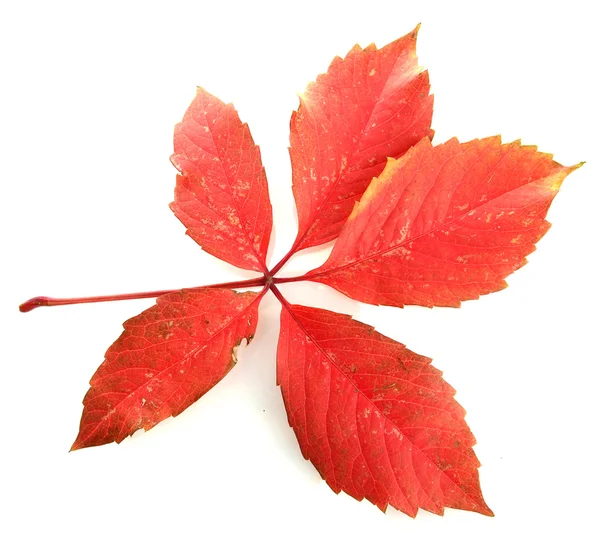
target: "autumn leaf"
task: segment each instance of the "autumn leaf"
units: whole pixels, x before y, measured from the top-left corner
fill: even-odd
[[[104,361],[90,381],[91,387],[84,399],[84,408],[78,436],[71,450],[114,442],[119,443],[140,428],[147,430],[168,417],[176,416],[197,400],[223,378],[237,361],[237,349],[243,339],[250,341],[256,331],[259,303],[264,293],[245,292],[241,293],[225,289],[192,289],[173,292],[158,299],[156,305],[124,323],[124,332],[108,350]]]
[[[344,491],[358,500],[365,498],[385,511],[388,504],[414,517],[420,507],[441,515],[445,506],[492,515],[481,494],[477,469],[480,465],[472,449],[475,440],[464,420],[465,411],[453,398],[455,390],[442,379],[441,373],[430,364],[430,359],[409,351],[405,346],[376,332],[373,328],[344,315],[321,309],[288,304],[284,301],[281,314],[281,326],[277,357],[277,382],[281,386],[290,425],[294,430],[304,457],[313,463],[323,478],[336,493]]]
[[[416,55],[416,30],[382,48],[355,46],[344,59],[335,58],[326,73],[308,86],[291,121],[290,144],[294,195],[299,222],[296,240],[282,260],[270,269],[266,261],[273,221],[267,182],[259,150],[235,109],[201,88],[175,130],[172,163],[179,170],[172,209],[191,237],[208,253],[235,266],[260,273],[261,277],[192,288],[72,299],[32,298],[19,307],[25,312],[41,306],[158,297],[156,305],[128,321],[91,380],[74,449],[121,441],[139,429],[150,429],[165,418],[178,415],[220,381],[237,361],[237,347],[256,333],[259,303],[269,289],[281,303],[281,327],[277,356],[277,381],[281,388],[288,417],[304,455],[333,490],[366,499],[385,511],[388,504],[414,517],[420,508],[442,515],[445,506],[492,515],[480,490],[474,437],[464,420],[465,411],[454,399],[455,392],[427,359],[344,314],[287,303],[276,284],[307,280],[324,283],[357,300],[373,304],[459,307],[460,303],[506,287],[505,278],[522,266],[550,225],[545,216],[565,177],[580,165],[564,167],[534,147],[502,143],[499,136],[460,144],[456,138],[435,147],[430,142],[433,98],[429,94],[429,77],[418,65]],[[338,238],[326,263],[306,274],[284,279],[275,275],[295,252]],[[262,286],[261,292],[233,290]]]
[[[373,177],[380,174],[388,157],[399,157],[425,136],[433,136],[430,127],[433,109],[433,97],[429,95],[429,74],[418,66],[416,54],[417,27],[414,31],[380,49],[371,44],[364,50],[357,45],[343,58],[335,58],[326,73],[319,76],[300,97],[300,107],[292,114],[290,134],[290,154],[292,166],[293,186],[299,221],[298,234],[291,252],[328,242],[337,237],[356,200],[360,198]]]
[[[534,146],[523,146],[518,142],[502,145],[499,136],[460,144],[455,138],[435,148],[426,137],[399,160],[390,158],[384,171],[371,184],[350,216],[327,262],[303,277],[329,285],[352,298],[368,303],[398,306],[410,305],[459,307],[461,301],[471,300],[506,287],[505,278],[525,264],[527,256],[550,227],[545,216],[565,177],[581,165],[564,167],[552,160],[552,155],[538,152]]]
[[[171,205],[172,210],[187,229],[187,233],[209,253],[237,267],[266,273],[267,269],[265,263],[272,226],[272,214],[266,177],[258,147],[254,143],[247,124],[242,124],[234,107],[221,101],[199,87],[196,96],[180,123],[175,127],[174,142],[174,153],[171,158],[172,164],[182,173],[177,178],[174,201]]]

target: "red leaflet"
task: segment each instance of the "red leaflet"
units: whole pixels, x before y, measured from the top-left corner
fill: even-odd
[[[335,58],[326,74],[320,75],[315,83],[311,83],[300,98],[300,106],[291,119],[290,151],[293,175],[293,187],[299,218],[299,229],[294,249],[301,249],[327,242],[338,236],[347,217],[373,177],[378,175],[384,167],[387,157],[399,157],[425,136],[432,136],[431,125],[433,97],[429,95],[429,77],[418,65],[415,49],[418,27],[413,32],[378,50],[373,44],[362,50],[357,44],[344,59]]]
[[[258,305],[264,293],[245,292],[241,293],[225,289],[191,289],[171,293],[158,298],[156,305],[124,323],[124,332],[108,350],[104,361],[90,381],[91,387],[85,397],[79,434],[71,449],[78,449],[115,441],[119,443],[140,428],[149,429],[169,416],[176,416],[198,399],[224,377],[237,361],[237,348],[243,339],[251,340],[255,333],[258,317]]]
[[[304,457],[310,460],[334,492],[344,491],[358,500],[365,498],[385,511],[388,504],[414,517],[420,507],[441,515],[445,506],[493,515],[482,498],[477,469],[480,465],[472,449],[475,440],[464,420],[465,411],[453,398],[455,391],[443,380],[439,371],[430,365],[430,359],[411,352],[403,345],[378,333],[371,327],[347,316],[319,309],[283,303],[277,360],[277,378],[282,390],[290,425],[294,429]]]
[[[242,124],[233,105],[224,103],[199,87],[196,97],[175,129],[174,140],[174,153],[171,158],[172,163],[182,174],[176,178],[175,200],[171,205],[172,210],[187,229],[187,233],[209,253],[240,268],[267,273],[265,262],[272,226],[272,214],[266,178],[258,147],[254,143],[247,125]]]
[[[390,159],[386,168],[378,179],[374,180],[356,206],[326,263],[304,277],[327,284],[355,299],[372,304],[440,306],[458,307],[461,301],[470,300],[506,287],[505,278],[526,263],[525,257],[535,249],[535,244],[551,226],[544,218],[565,177],[579,166],[564,167],[552,160],[552,155],[537,152],[535,146],[521,146],[519,142],[503,145],[498,136],[461,144],[455,139],[433,148],[428,138],[424,139],[399,160]]]
[[[290,153],[299,223],[298,236],[286,256],[270,270],[265,263],[272,226],[272,210],[259,150],[234,108],[201,89],[175,130],[173,164],[179,170],[172,209],[191,237],[209,253],[238,267],[263,273],[259,278],[182,290],[67,299],[33,298],[19,308],[25,312],[37,307],[160,296],[155,306],[124,323],[124,330],[91,380],[74,449],[123,440],[140,428],[149,429],[165,418],[178,415],[222,379],[235,363],[238,345],[255,334],[261,298],[269,288],[283,304],[276,373],[288,415],[303,452],[334,491],[365,498],[384,510],[390,505],[414,517],[420,507],[440,515],[447,506],[493,516],[482,497],[478,475],[479,462],[472,449],[475,440],[464,420],[465,411],[453,398],[454,392],[428,360],[348,316],[287,303],[277,288],[278,283],[307,280],[325,283],[362,302],[391,305],[453,306],[505,287],[505,277],[522,266],[550,225],[544,218],[565,177],[579,166],[565,168],[532,146],[502,145],[499,136],[461,144],[455,139],[434,148],[430,143],[432,108],[428,76],[416,64],[416,30],[381,49],[354,47],[344,59],[335,58],[328,71],[309,85],[291,119]],[[301,277],[279,278],[275,275],[295,252],[339,237],[327,262]],[[263,286],[261,293],[230,290]]]

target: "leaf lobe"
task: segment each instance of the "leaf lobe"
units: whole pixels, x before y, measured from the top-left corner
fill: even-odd
[[[464,410],[453,398],[454,391],[441,377],[441,373],[430,365],[430,360],[408,350],[401,344],[383,336],[367,325],[333,312],[285,303],[282,310],[277,373],[290,423],[296,434],[304,457],[312,462],[331,488],[338,493],[343,490],[358,500],[366,498],[384,511],[388,504],[414,517],[419,507],[441,515],[445,506],[493,515],[481,496],[477,471],[479,463],[471,448],[475,441],[464,420]]]
[[[90,381],[90,388],[84,399],[84,408],[79,433],[71,450],[114,442],[119,443],[140,428],[148,430],[169,416],[176,416],[207,392],[229,372],[237,360],[237,347],[244,338],[250,340],[256,329],[258,317],[258,305],[265,291],[240,293],[225,289],[193,289],[170,293],[159,298],[156,305],[124,323],[124,332],[107,351],[104,361]]]

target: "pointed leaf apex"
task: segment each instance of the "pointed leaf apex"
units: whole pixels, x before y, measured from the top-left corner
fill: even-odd
[[[568,167],[569,171],[569,174],[574,171],[578,169],[583,166],[586,162],[587,161],[583,161],[570,167]]]
[[[563,167],[554,173],[544,179],[544,184],[550,191],[555,193],[559,191],[566,177],[574,171],[581,167],[585,162],[580,163],[569,167]]]

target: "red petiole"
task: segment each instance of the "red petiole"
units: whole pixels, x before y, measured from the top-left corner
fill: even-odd
[[[168,293],[176,291],[174,288],[170,290],[165,290],[114,295],[77,298],[53,298],[41,296],[29,299],[18,307],[21,312],[28,312],[39,307],[50,307],[54,306],[113,301],[149,298],[155,298]],[[243,288],[264,286],[266,283],[266,276],[261,278],[213,284],[195,288]]]
[[[122,294],[115,295],[84,297],[80,298],[55,298],[40,296],[32,298],[23,303],[19,306],[19,310],[24,313],[40,307],[48,307],[89,303],[129,300],[134,299],[155,298],[168,293],[176,291],[176,289],[164,290]],[[269,286],[277,296],[278,291],[276,292],[273,285],[280,283],[286,283],[300,281],[310,279],[305,275],[294,277],[274,278],[273,276],[289,259],[295,253],[293,248],[268,274],[262,277],[252,279],[213,284],[194,288],[229,288],[233,289],[265,286]]]

